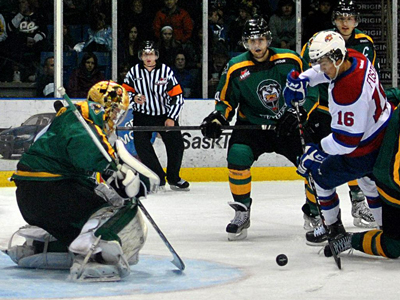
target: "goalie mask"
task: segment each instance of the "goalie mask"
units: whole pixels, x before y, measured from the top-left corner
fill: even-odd
[[[99,104],[103,107],[105,112],[103,117],[104,121],[104,130],[108,135],[114,131],[117,125],[119,125],[124,119],[126,115],[129,108],[129,97],[126,90],[120,85],[115,82],[110,80],[111,81],[102,81],[97,83],[90,89],[88,93],[87,100],[95,102]]]

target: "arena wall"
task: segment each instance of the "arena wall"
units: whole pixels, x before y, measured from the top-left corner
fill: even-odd
[[[228,141],[230,136],[230,131],[225,131],[220,140],[217,141],[204,138],[199,130],[193,131],[183,131],[185,150],[181,173],[181,177],[189,181],[227,181],[228,173],[226,166],[226,157]],[[20,126],[29,116],[39,113],[54,112],[53,105],[55,99],[0,99],[0,129]],[[281,156],[276,154],[264,154],[260,158],[254,165],[252,169],[253,180],[288,180],[301,179],[296,173],[295,169],[288,160]],[[214,100],[192,99],[186,100],[184,108],[180,118],[180,125],[199,125],[204,118],[214,109]],[[14,185],[7,180],[11,175],[18,161],[18,157],[13,156],[11,160],[0,159],[0,186],[11,186]],[[166,157],[164,145],[160,139],[156,138],[154,145],[158,156],[163,166],[166,167]],[[125,141],[131,140],[128,133],[122,137]]]

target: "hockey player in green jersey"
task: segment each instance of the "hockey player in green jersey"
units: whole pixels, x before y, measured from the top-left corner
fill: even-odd
[[[147,230],[135,201],[128,201],[138,194],[141,185],[137,172],[120,159],[117,165],[111,165],[77,117],[71,107],[65,107],[61,105],[54,120],[22,157],[12,178],[17,186],[16,194],[18,206],[23,217],[30,226],[26,226],[17,231],[17,235],[25,237],[26,241],[22,246],[10,246],[6,253],[21,267],[42,268],[47,269],[70,268],[70,279],[80,281],[115,281],[130,274],[130,264],[137,263],[138,253],[145,241]],[[102,81],[93,86],[89,91],[87,101],[77,102],[75,106],[104,149],[109,156],[117,161],[118,151],[114,151],[110,141],[116,127],[123,119],[128,109],[129,99],[126,90],[120,85],[111,81]],[[100,173],[108,184],[100,183],[96,180],[96,173]]]
[[[360,19],[356,4],[354,0],[340,0],[332,13],[332,22],[335,28],[331,30],[339,33],[345,41],[346,48],[353,49],[365,55],[379,73],[379,67],[372,38],[356,28]],[[319,87],[319,100],[310,112],[308,119],[308,125],[312,129],[313,135],[312,134],[313,142],[317,143],[323,138],[330,134],[331,130],[331,118],[328,106],[328,84],[322,84],[317,87]],[[376,227],[377,225],[370,210],[366,205],[364,195],[357,183],[358,181],[354,180],[348,183],[350,188],[349,193],[352,205],[353,224],[358,227]],[[308,232],[306,236],[308,244],[316,244],[327,241],[327,235],[318,235],[320,222],[318,211],[315,204],[315,199],[310,188],[306,184],[306,192],[307,198],[306,203],[303,207],[304,217],[305,222],[303,227],[307,230],[314,230],[314,232]],[[309,49],[310,43],[318,33],[316,33],[303,47],[301,54],[304,59],[309,63]]]
[[[203,136],[210,138],[218,138],[221,134],[221,125],[227,125],[232,119],[237,109],[235,125],[262,124],[274,126],[277,130],[246,130],[234,129],[229,142],[227,159],[228,163],[230,188],[234,201],[228,203],[235,211],[235,218],[227,225],[228,240],[237,240],[246,238],[250,224],[251,194],[251,167],[261,154],[274,152],[284,156],[295,165],[298,157],[302,154],[302,149],[299,136],[297,117],[293,109],[288,109],[285,103],[284,92],[287,75],[293,69],[300,72],[309,67],[306,62],[294,51],[269,47],[272,38],[267,23],[263,18],[249,20],[245,23],[242,39],[245,47],[248,51],[231,59],[222,74],[215,97],[216,101],[215,111],[205,118],[201,125]],[[306,119],[306,110],[310,108],[317,99],[317,90],[310,88],[301,110],[302,120]],[[303,90],[304,95],[307,90]]]
[[[400,150],[399,146],[400,140],[400,110],[398,106],[393,113],[392,117],[386,130],[382,145],[376,162],[374,166],[373,173],[379,194],[382,201],[382,226],[379,230],[377,229],[364,232],[350,233],[346,233],[336,237],[333,241],[333,250],[337,254],[352,248],[371,255],[380,256],[394,259],[400,257],[400,160]],[[324,250],[325,256],[332,256],[331,250],[327,245]]]

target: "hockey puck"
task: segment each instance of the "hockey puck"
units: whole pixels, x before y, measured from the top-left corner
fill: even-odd
[[[276,257],[276,261],[279,266],[285,266],[288,262],[288,257],[284,254],[280,254]]]

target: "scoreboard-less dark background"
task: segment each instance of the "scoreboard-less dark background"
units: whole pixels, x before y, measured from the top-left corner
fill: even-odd
[[[360,14],[361,20],[358,28],[373,38],[377,54],[377,58],[380,64],[380,76],[382,84],[386,87],[392,86],[392,72],[391,68],[392,60],[392,55],[396,55],[399,56],[399,52],[395,54],[391,53],[392,42],[398,42],[398,39],[393,41],[391,30],[392,24],[391,17],[392,19],[392,1],[378,0],[364,0],[362,1],[358,1],[358,7]]]

